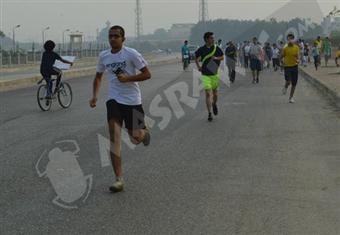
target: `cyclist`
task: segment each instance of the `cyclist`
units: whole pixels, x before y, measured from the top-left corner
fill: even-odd
[[[54,42],[50,40],[49,40],[45,42],[44,47],[45,50],[42,56],[41,64],[40,68],[40,72],[43,77],[46,81],[47,82],[48,90],[47,98],[51,98],[52,95],[56,93],[59,87],[60,82],[62,74],[62,71],[54,66],[55,61],[58,60],[64,63],[69,64],[72,66],[73,64],[74,63],[63,59],[60,55],[53,51],[55,47],[56,46]],[[52,93],[52,89],[53,85],[51,78],[52,75],[57,75],[57,79],[55,88],[54,93]]]

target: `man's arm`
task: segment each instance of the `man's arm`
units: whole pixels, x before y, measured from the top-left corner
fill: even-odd
[[[145,67],[140,70],[142,72],[136,75],[129,76],[122,73],[123,74],[118,74],[117,77],[120,82],[138,82],[147,80],[151,78],[151,74],[148,68],[149,67]]]
[[[94,79],[93,84],[93,94],[92,98],[89,103],[90,103],[90,107],[92,108],[96,107],[96,103],[98,99],[98,96],[101,83],[103,75],[103,73],[101,73],[97,72]]]
[[[220,56],[219,56],[212,58],[215,60],[223,61],[224,59],[224,55]]]
[[[58,53],[55,53],[55,55],[56,59],[66,64],[70,64],[72,67],[73,63],[74,62],[71,62],[62,58]]]
[[[73,64],[73,62],[68,61],[61,58],[60,61],[64,63],[69,64],[72,66]]]
[[[223,61],[224,60],[224,56],[223,51],[219,48],[217,48],[217,53],[214,55],[217,55],[213,57],[213,60]]]
[[[196,55],[195,61],[197,68],[199,71],[202,71],[202,67],[200,66],[199,62],[201,59],[201,57],[197,57]]]

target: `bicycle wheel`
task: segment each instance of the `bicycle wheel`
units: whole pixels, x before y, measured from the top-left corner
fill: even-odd
[[[47,93],[48,89],[47,85],[40,85],[37,92],[37,101],[39,106],[42,111],[46,111],[50,110],[51,107],[52,101],[51,99],[47,99]]]
[[[71,104],[73,99],[71,86],[67,83],[66,82],[62,82],[60,85],[60,87],[58,93],[58,101],[60,105],[64,108],[69,108]]]

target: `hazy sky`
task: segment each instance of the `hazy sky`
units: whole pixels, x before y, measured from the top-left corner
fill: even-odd
[[[113,24],[119,24],[125,27],[128,35],[132,37],[135,33],[135,0],[0,0],[1,16],[0,29],[7,35],[12,36],[12,29],[14,25],[21,24],[20,28],[16,29],[16,39],[22,41],[35,41],[40,42],[42,39],[41,32],[44,27],[51,26],[50,30],[46,31],[46,38],[61,42],[62,38],[62,30],[69,28],[74,31],[78,30],[84,32],[86,39],[95,37],[97,28],[103,28],[107,19]],[[198,20],[198,11],[199,7],[198,0],[142,0],[143,22],[144,33],[150,33],[159,27],[170,28],[172,23],[196,23]],[[286,0],[208,0],[209,12],[209,19],[225,18],[238,19],[264,19],[286,4],[292,1]],[[325,16],[336,4],[340,8],[340,0],[318,0],[322,12]],[[301,9],[301,15],[295,15],[295,17],[304,17],[308,12],[308,4],[317,0],[291,0],[295,2],[302,2],[306,5],[306,9]]]

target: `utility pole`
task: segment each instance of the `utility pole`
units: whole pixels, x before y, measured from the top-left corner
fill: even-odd
[[[199,5],[199,22],[203,22],[205,23],[208,19],[208,7],[207,0],[200,0]]]
[[[136,11],[135,9],[136,13],[136,36],[138,43],[140,40],[140,38],[142,34],[143,29],[142,24],[142,13],[141,0],[136,0]]]

